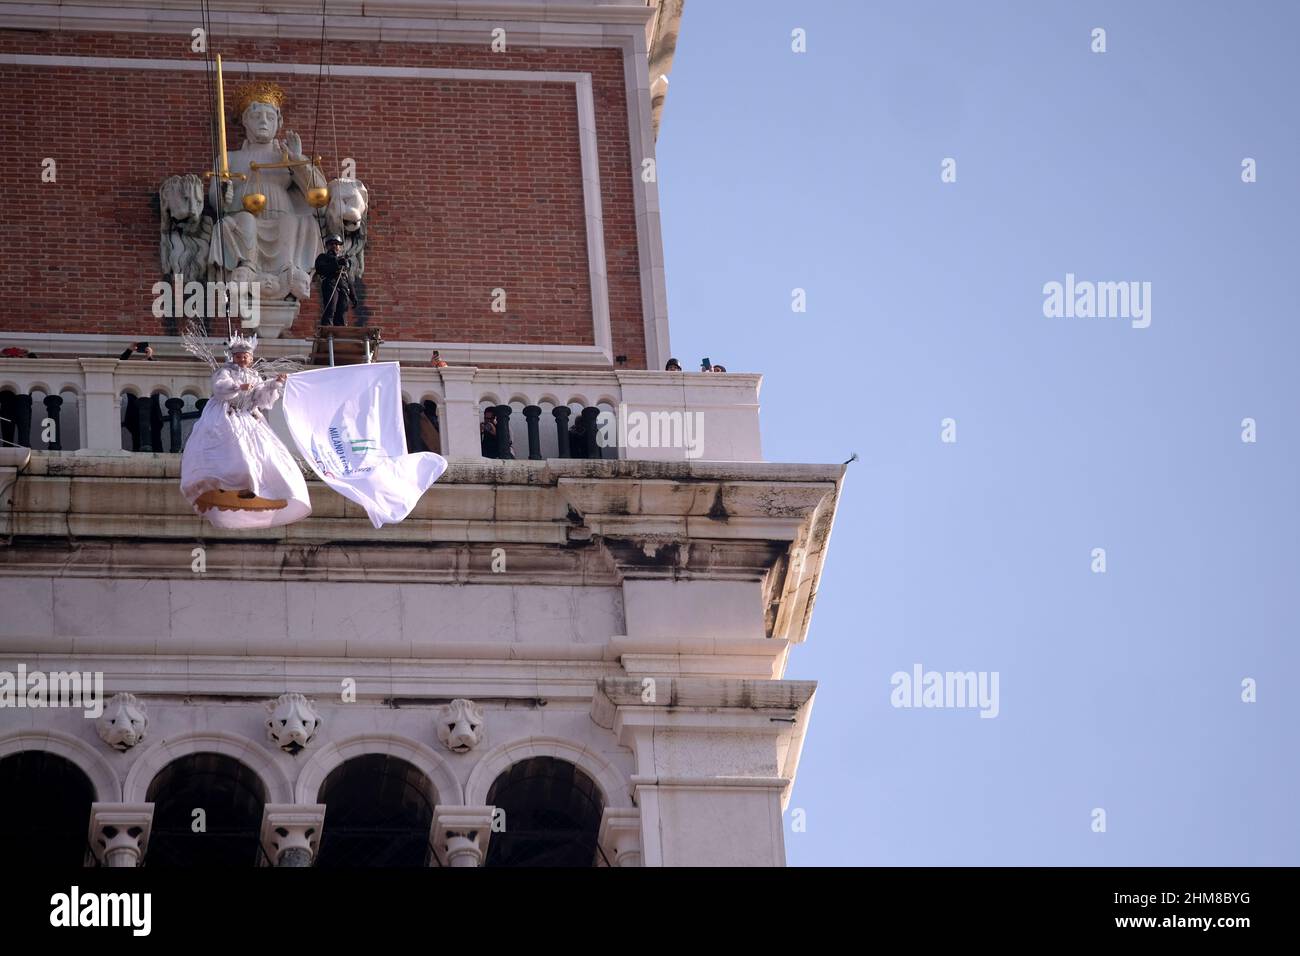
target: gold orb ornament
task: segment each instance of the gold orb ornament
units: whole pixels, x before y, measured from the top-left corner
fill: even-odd
[[[267,198],[265,194],[259,193],[248,193],[243,197],[242,202],[244,209],[250,213],[256,215],[265,209],[267,202]]]
[[[307,190],[307,201],[310,206],[314,208],[323,208],[329,203],[329,191],[327,187],[312,187]]]

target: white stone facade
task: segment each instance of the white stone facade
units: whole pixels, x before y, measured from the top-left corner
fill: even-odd
[[[267,862],[307,866],[330,822],[320,791],[331,771],[361,754],[386,754],[416,767],[436,801],[429,839],[441,866],[482,865],[492,845],[493,781],[527,757],[549,756],[575,766],[594,782],[602,808],[595,865],[783,865],[782,817],[811,710],[814,684],[780,679],[790,645],[804,638],[842,475],[841,467],[596,461],[462,463],[431,489],[408,521],[376,532],[356,509],[313,481],[314,517],[276,532],[223,540],[187,512],[176,488],[174,456],[107,457],[0,451],[0,480],[13,504],[0,511],[0,621],[0,670],[101,672],[105,698],[128,692],[147,707],[147,734],[126,750],[108,746],[93,720],[73,708],[0,707],[0,758],[33,748],[64,756],[84,772],[94,787],[91,842],[102,865],[133,865],[148,853],[149,827],[103,824],[115,814],[147,825],[150,785],[171,762],[188,754],[228,754],[256,775],[266,796],[261,841]],[[268,703],[286,695],[309,704],[319,723],[292,748],[268,731]],[[455,700],[469,701],[478,724],[472,746],[451,749],[437,727]]]

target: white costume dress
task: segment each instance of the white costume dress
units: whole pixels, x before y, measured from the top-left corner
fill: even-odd
[[[254,529],[281,525],[306,518],[312,510],[305,480],[296,461],[270,428],[261,409],[270,409],[283,394],[283,384],[271,379],[263,381],[258,372],[229,362],[217,368],[212,377],[212,395],[185,445],[181,465],[181,492],[194,507],[216,527],[226,529]],[[251,510],[211,508],[201,512],[195,503],[204,492],[220,490],[250,491],[262,499],[285,500],[285,507],[269,510]],[[241,383],[252,387],[241,391]]]

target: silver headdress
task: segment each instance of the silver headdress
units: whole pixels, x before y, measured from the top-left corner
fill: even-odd
[[[215,372],[222,364],[222,359],[210,344],[200,323],[192,320],[186,326],[181,335],[183,347]],[[305,368],[306,357],[280,357],[271,359],[256,359],[251,367],[265,379],[281,373],[293,373]],[[232,361],[236,353],[247,351],[252,352],[257,348],[258,342],[256,333],[246,337],[237,331],[225,344],[225,361]]]
[[[240,332],[235,332],[228,342],[226,350],[229,357],[233,359],[234,355],[244,352],[254,352],[257,347],[257,335],[254,334],[248,337],[243,336]]]

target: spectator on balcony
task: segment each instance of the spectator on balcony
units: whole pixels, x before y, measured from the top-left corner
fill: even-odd
[[[39,358],[37,354],[20,347],[7,347],[0,351],[0,357],[27,358]]]
[[[492,458],[498,458],[497,437],[497,418],[495,410],[489,407],[484,409],[482,422],[480,423],[481,443],[481,453],[483,457]],[[507,435],[507,451],[510,451],[511,439]]]
[[[569,430],[569,443],[570,457],[584,459],[588,457],[589,447],[589,441],[594,437],[589,435],[586,420],[581,415],[575,416],[574,423]]]
[[[679,372],[683,371],[678,360],[675,358],[670,358],[665,366],[665,371],[674,371]]]
[[[430,367],[437,368],[443,368],[448,367],[448,363],[441,359],[439,350],[434,350],[429,363]]]
[[[711,372],[718,373],[726,373],[727,370],[723,366],[715,364],[710,370]]]
[[[148,343],[143,341],[134,343],[120,354],[119,360],[124,361],[129,360],[133,354],[140,354],[145,356],[148,361],[154,361],[154,351]]]

